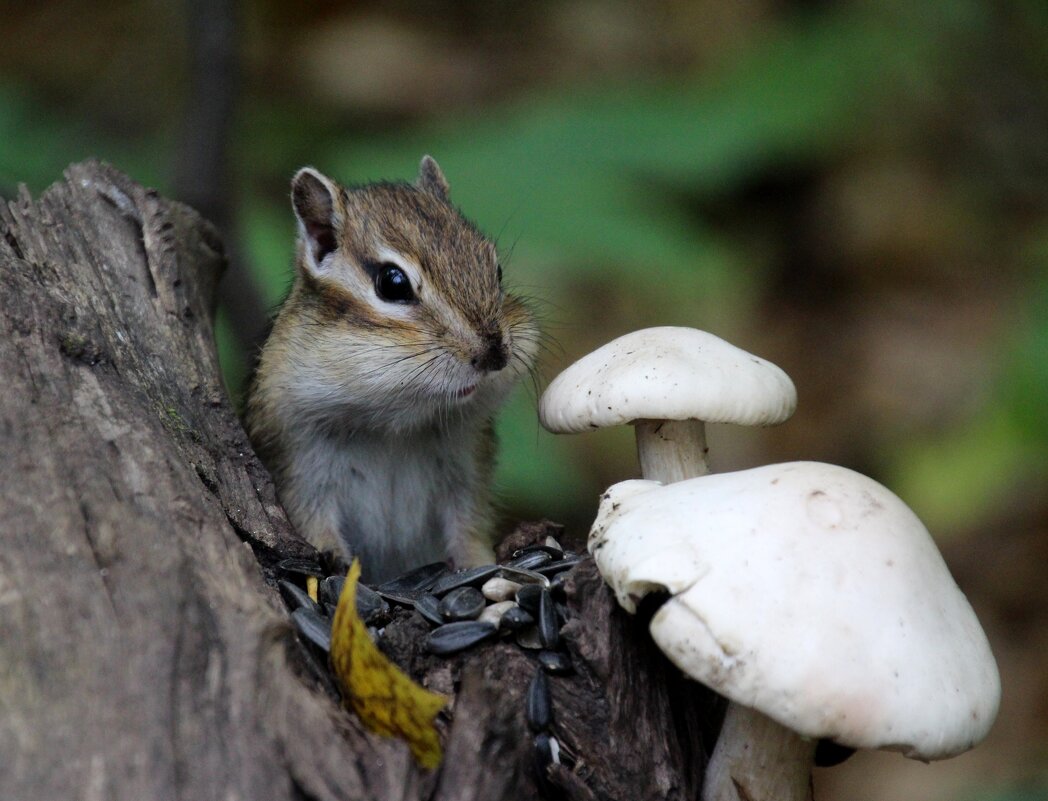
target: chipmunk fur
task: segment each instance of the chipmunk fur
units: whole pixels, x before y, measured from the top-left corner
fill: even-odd
[[[368,581],[381,581],[423,563],[448,559],[458,568],[492,561],[493,515],[491,481],[495,450],[493,416],[516,381],[531,368],[539,342],[533,315],[521,300],[503,291],[496,247],[450,204],[447,183],[436,162],[426,156],[415,183],[381,183],[346,189],[310,167],[300,170],[292,180],[292,203],[298,222],[295,280],[262,350],[248,400],[247,424],[252,440],[271,472],[291,522],[305,538],[321,549],[340,544],[347,556],[359,556]]]

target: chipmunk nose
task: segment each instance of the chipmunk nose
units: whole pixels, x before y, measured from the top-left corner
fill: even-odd
[[[484,335],[484,349],[471,359],[471,366],[483,372],[494,372],[502,369],[508,364],[508,352],[500,332],[495,332]]]

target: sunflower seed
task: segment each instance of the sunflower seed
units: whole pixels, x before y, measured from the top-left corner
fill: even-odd
[[[445,575],[435,582],[429,589],[431,593],[439,597],[453,589],[464,586],[476,584],[481,584],[489,578],[497,574],[499,570],[498,565],[484,565],[478,567],[470,568]]]
[[[535,568],[535,571],[545,576],[550,577],[562,572],[568,570],[583,561],[584,557],[575,555],[577,556],[566,556],[562,559],[557,561],[551,561]]]
[[[280,571],[287,573],[318,577],[323,577],[325,574],[319,563],[313,560],[297,558],[288,558],[279,562],[277,566]]]
[[[357,583],[356,596],[357,613],[367,624],[382,614],[388,613],[389,605],[383,597],[373,590],[365,585]]]
[[[451,591],[439,602],[439,610],[445,621],[452,621],[473,620],[479,616],[486,604],[486,600],[478,589],[468,586],[462,586]]]
[[[552,760],[555,764],[561,764],[560,754],[561,750],[558,739],[551,735],[549,740],[550,744],[550,749]]]
[[[547,589],[540,592],[537,625],[540,640],[545,649],[555,649],[559,644],[559,628],[556,611],[552,597]]]
[[[559,762],[559,743],[555,747],[556,739],[545,732],[538,733],[533,741],[534,763],[542,797],[547,798],[552,797],[553,789],[548,779],[547,768],[555,762]]]
[[[516,598],[518,604],[524,609],[533,615],[537,615],[539,608],[539,599],[545,588],[539,585],[529,584],[523,586],[517,591]]]
[[[319,606],[309,597],[308,593],[296,585],[286,580],[278,580],[278,587],[283,598],[287,604],[292,610],[300,608],[305,608],[317,613],[321,612]]]
[[[345,583],[345,577],[340,575],[333,575],[323,579],[320,583],[319,588],[319,600],[323,603],[329,603],[337,606],[338,601]],[[361,596],[358,588],[358,598]],[[364,586],[358,584],[358,587]]]
[[[505,566],[518,569],[533,570],[541,566],[554,561],[553,557],[549,554],[542,550],[525,553],[506,562]]]
[[[490,623],[474,621],[463,621],[445,624],[433,630],[427,638],[427,647],[430,652],[437,655],[449,655],[470,647],[494,635],[497,630],[496,626]]]
[[[532,615],[515,604],[514,606],[501,615],[500,626],[505,629],[512,631],[518,631],[534,625],[535,621]]]
[[[550,581],[550,590],[555,599],[563,601],[566,597],[566,585],[567,570],[553,576]]]
[[[421,596],[425,594],[426,590],[398,591],[388,591],[376,587],[376,591],[385,599],[390,602],[404,606],[413,606]]]
[[[519,630],[515,634],[515,640],[520,647],[530,650],[538,650],[543,648],[537,629],[533,626]]]
[[[481,613],[477,620],[484,622],[490,622],[498,626],[505,613],[511,609],[518,608],[514,601],[509,600],[489,604]]]
[[[330,652],[331,636],[331,622],[315,612],[307,608],[298,608],[291,613],[292,620],[297,629],[306,639],[326,652]]]
[[[480,589],[484,597],[494,602],[499,602],[508,600],[514,597],[521,584],[499,576],[496,576],[486,581]]]
[[[549,580],[546,576],[534,571],[504,566],[499,567],[498,575],[521,584],[537,584],[544,587],[549,586]]]
[[[573,668],[570,657],[563,651],[542,650],[538,655],[538,659],[543,668],[550,673],[557,675],[565,675],[571,673]]]
[[[560,560],[563,556],[563,550],[558,546],[552,546],[547,543],[541,544],[530,545],[523,548],[519,549],[512,554],[514,558],[530,553],[538,551],[544,552],[550,555],[555,560]]]
[[[400,576],[375,587],[376,591],[388,597],[392,595],[410,595],[419,593],[428,589],[438,580],[449,573],[448,565],[443,562],[434,562],[414,569]]]
[[[427,621],[437,626],[443,625],[445,621],[439,610],[440,601],[436,596],[427,593],[420,596],[415,602],[414,607]]]
[[[540,732],[549,728],[552,720],[552,707],[549,683],[546,673],[542,670],[538,670],[530,684],[526,697],[526,718],[529,726],[533,732]]]

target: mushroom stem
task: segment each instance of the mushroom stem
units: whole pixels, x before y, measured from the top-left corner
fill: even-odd
[[[729,702],[724,724],[707,768],[701,797],[702,801],[812,801],[811,773],[817,740],[804,738],[754,709]]]
[[[633,422],[642,477],[666,484],[705,475],[709,472],[704,421],[693,420],[638,420]]]

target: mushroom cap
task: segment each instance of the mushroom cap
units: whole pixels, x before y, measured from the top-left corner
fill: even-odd
[[[580,359],[557,376],[545,391],[539,403],[540,423],[553,433],[577,433],[598,428],[615,426],[641,419],[672,420],[695,419],[749,425],[770,425],[789,419],[796,406],[796,391],[791,380],[780,368],[709,333],[684,327],[657,327],[637,331],[615,339]]]
[[[850,747],[897,750],[920,760],[944,758],[967,750],[985,737],[997,713],[1001,684],[989,644],[968,601],[956,585],[926,528],[904,503],[879,483],[845,468],[818,463],[798,462],[701,477],[666,485],[636,480],[616,484],[604,496],[588,544],[600,571],[623,607],[632,612],[638,599],[657,587],[673,595],[655,614],[649,628],[657,644],[681,670],[735,702],[756,709],[803,736],[832,739]]]

